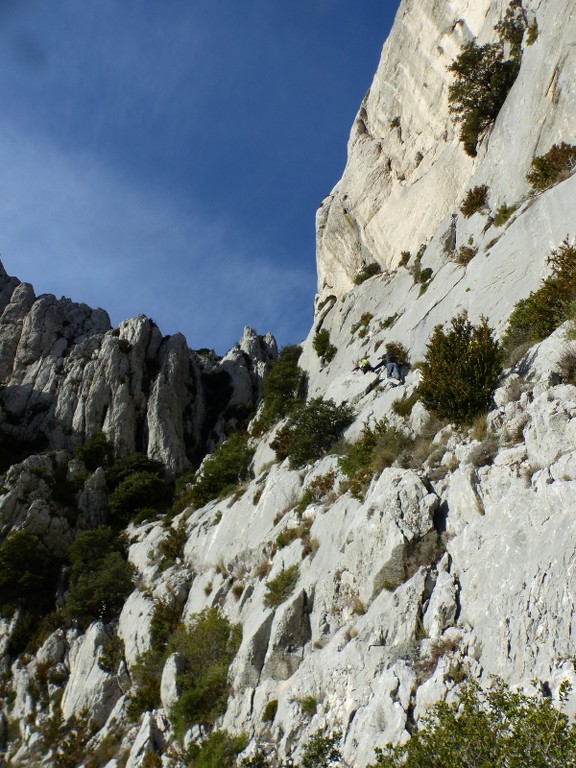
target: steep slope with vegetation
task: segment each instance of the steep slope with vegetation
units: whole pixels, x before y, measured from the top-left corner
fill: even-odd
[[[5,764],[16,767],[100,768],[297,768],[500,764],[518,767],[574,765],[576,695],[573,574],[576,534],[576,178],[576,105],[573,94],[575,21],[569,0],[452,0],[440,3],[403,0],[377,74],[353,128],[345,176],[319,213],[319,294],[314,325],[306,342],[277,351],[274,339],[250,332],[222,359],[209,350],[189,351],[182,336],[163,337],[150,319],[134,318],[111,330],[105,312],[44,295],[2,272],[0,279],[1,458],[0,519],[0,653],[3,662],[0,743]],[[365,357],[377,371],[354,366]],[[394,357],[388,373],[383,353]]]

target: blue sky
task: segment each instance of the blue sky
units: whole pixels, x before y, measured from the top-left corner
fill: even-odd
[[[314,219],[316,208],[340,177],[345,163],[347,138],[360,102],[370,84],[399,0],[85,0],[2,0],[0,4],[0,164],[3,182],[0,197],[0,254],[7,272],[33,284],[37,293],[50,292],[107,309],[113,323],[142,312],[155,320],[164,334],[183,331],[191,347],[210,347],[223,354],[239,337],[245,324],[262,333],[272,331],[282,345],[300,341],[309,330],[316,283]]]

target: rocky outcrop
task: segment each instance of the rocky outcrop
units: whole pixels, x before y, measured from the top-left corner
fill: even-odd
[[[509,0],[464,0],[431,3],[418,0],[402,0],[373,82],[355,120],[348,144],[348,161],[342,178],[317,213],[318,288],[320,301],[331,294],[341,299],[365,265],[375,262],[385,271],[397,267],[403,251],[411,251],[413,259],[419,248],[450,229],[450,217],[471,187],[486,183],[492,212],[504,203],[517,206],[530,190],[525,178],[533,156],[547,151],[555,142],[576,142],[572,88],[576,64],[573,48],[573,8],[570,0],[523,3],[529,22],[537,21],[539,38],[531,45],[524,43],[521,71],[493,127],[473,160],[464,153],[448,108],[448,90],[452,77],[447,69],[467,40],[476,39],[482,44],[496,40],[494,27],[504,16]],[[525,223],[528,239],[524,247],[525,258],[534,257],[539,269],[546,255],[531,238],[538,235],[538,228],[530,224],[530,212]],[[543,221],[543,230],[549,238],[547,222]],[[551,242],[558,243],[558,233]]]
[[[141,451],[163,462],[175,476],[198,464],[209,445],[215,444],[210,434],[222,435],[227,410],[254,407],[260,392],[260,385],[266,366],[277,354],[275,341],[270,335],[262,337],[247,327],[239,344],[224,358],[191,352],[181,334],[163,338],[155,323],[143,316],[128,319],[112,330],[106,312],[47,295],[35,297],[32,287],[8,276],[2,267],[0,275],[4,308],[0,321],[0,375],[3,381],[0,403],[3,409],[2,432],[6,441],[34,448],[74,448],[99,431],[103,431],[119,456]],[[221,383],[219,397],[213,402],[211,383],[219,375]]]

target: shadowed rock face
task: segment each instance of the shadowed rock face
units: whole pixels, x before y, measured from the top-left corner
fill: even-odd
[[[181,334],[163,337],[157,326],[144,315],[129,319],[113,330],[106,312],[49,295],[35,297],[32,287],[8,276],[2,267],[0,274],[0,306],[4,307],[0,320],[0,374],[3,384],[0,400],[3,411],[2,432],[11,441],[43,448],[72,448],[103,429],[119,456],[141,451],[163,462],[174,475],[199,464],[214,430],[219,434],[226,409],[232,406],[253,406],[257,400],[265,367],[276,356],[276,345],[272,336],[260,337],[248,328],[240,342],[222,361],[214,356],[202,356],[190,350]],[[210,382],[218,373],[224,381],[223,394],[215,404],[211,401]]]

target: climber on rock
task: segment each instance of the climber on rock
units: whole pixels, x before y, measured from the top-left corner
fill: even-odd
[[[381,361],[378,365],[375,370],[382,366],[386,366],[387,376],[388,379],[393,378],[403,383],[398,359],[395,354],[388,352],[381,358]]]

